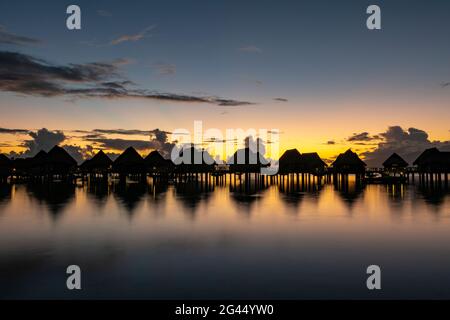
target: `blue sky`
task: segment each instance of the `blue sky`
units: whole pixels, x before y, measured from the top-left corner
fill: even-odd
[[[0,91],[0,111],[8,117],[8,124],[3,121],[0,125],[33,128],[72,129],[97,127],[154,129],[161,128],[168,130],[192,125],[192,120],[203,120],[212,127],[276,127],[285,132],[285,147],[301,144],[310,149],[327,140],[343,140],[354,132],[369,131],[374,134],[384,131],[388,126],[417,127],[425,130],[435,139],[448,140],[450,88],[441,85],[450,81],[450,1],[155,1],[3,1],[0,5],[0,24],[6,32],[41,40],[40,44],[20,45],[0,44],[2,51],[20,52],[60,66],[93,62],[110,62],[125,58],[129,63],[120,65],[119,71],[123,77],[134,82],[138,88],[159,92],[200,96],[212,96],[256,103],[249,106],[228,107],[193,103],[124,100],[84,99],[68,102],[64,96],[45,98]],[[70,31],[65,28],[66,7],[71,4],[80,5],[82,12],[82,30]],[[382,31],[369,31],[366,27],[366,7],[377,3],[382,9]],[[112,44],[123,36],[140,35],[140,40]],[[274,97],[286,99],[285,103],[274,101]]]

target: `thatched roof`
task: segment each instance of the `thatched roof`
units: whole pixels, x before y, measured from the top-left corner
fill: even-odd
[[[291,150],[286,150],[283,154],[279,159],[279,164],[280,166],[287,165],[291,166],[294,165],[300,165],[301,163],[301,156],[300,152],[296,149],[289,149]]]
[[[0,154],[0,166],[3,167],[8,167],[12,165],[12,161],[5,155],[4,154]]]
[[[296,149],[289,149],[291,150],[286,150],[283,154],[279,159],[279,168],[278,172],[281,173],[287,173],[298,172],[302,171],[302,160],[300,152]]]
[[[360,159],[358,155],[349,149],[344,153],[341,153],[332,164],[333,169],[334,168],[364,168],[366,165],[366,163]]]
[[[133,166],[135,165],[140,166],[144,164],[144,160],[140,155],[133,147],[129,147],[112,163],[116,166]]]
[[[430,148],[425,150],[424,150],[413,163],[413,165],[420,165],[418,166],[425,164],[425,162],[428,162],[430,158],[437,156],[435,155],[441,152],[436,148]]]
[[[232,163],[229,164],[234,165],[255,165],[266,166],[270,165],[269,161],[266,159],[264,157],[261,153],[257,152],[255,152],[249,148],[248,147],[246,148],[237,150],[234,154],[232,158]]]
[[[323,169],[327,166],[326,164],[319,156],[316,152],[312,152],[314,153],[303,153],[301,156],[301,161],[303,166],[308,170]]]
[[[147,166],[152,167],[165,167],[169,165],[169,162],[165,159],[162,156],[157,150],[153,151],[148,155],[146,156],[144,160]]]
[[[100,150],[93,158],[89,160],[88,167],[92,168],[103,167],[107,167],[111,166],[113,162],[112,161],[103,151],[104,150]]]
[[[412,163],[415,165],[420,166],[418,167],[429,166],[445,168],[450,168],[450,152],[442,152],[440,151],[436,148],[429,148],[431,149],[427,149]]]
[[[71,156],[67,153],[67,151],[62,148],[58,146],[54,146],[48,153],[48,162],[53,165],[68,166],[76,166],[77,164],[76,160]]]
[[[184,164],[189,165],[213,165],[216,163],[215,162],[211,156],[207,151],[202,149],[203,150],[196,149],[195,147],[191,146],[192,147],[184,148],[182,149],[179,154],[180,156],[176,159],[176,163]],[[201,160],[201,164],[196,162],[200,162]]]
[[[35,156],[31,158],[33,165],[40,165],[44,164],[48,162],[48,153],[43,150],[40,150]]]
[[[383,166],[387,168],[403,168],[408,166],[408,163],[401,157],[396,153],[393,153],[388,159],[383,162]]]

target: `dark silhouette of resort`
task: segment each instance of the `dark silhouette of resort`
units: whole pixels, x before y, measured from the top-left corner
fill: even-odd
[[[270,162],[248,148],[237,150],[228,164],[218,164],[204,151],[192,147],[180,151],[180,158],[173,161],[166,159],[157,151],[153,151],[144,158],[132,147],[128,148],[113,162],[102,150],[80,165],[61,147],[56,146],[48,152],[41,151],[31,158],[22,158],[10,159],[4,155],[0,155],[0,204],[11,199],[13,184],[23,182],[28,194],[41,204],[47,206],[52,219],[58,219],[66,207],[73,201],[77,187],[85,188],[88,195],[99,208],[105,205],[109,196],[113,196],[123,208],[130,218],[145,198],[152,201],[154,205],[163,202],[170,185],[188,215],[194,220],[199,205],[203,202],[208,202],[215,190],[226,188],[229,190],[230,198],[243,214],[250,213],[253,208],[269,189],[275,187],[284,202],[290,206],[298,207],[305,198],[313,201],[317,200],[323,188],[329,183],[336,193],[351,210],[364,193],[366,184],[377,183],[393,184],[386,191],[392,201],[400,203],[404,196],[405,184],[412,183],[425,201],[437,209],[448,194],[448,181],[450,158],[450,152],[442,152],[435,148],[425,150],[414,162],[412,167],[399,155],[394,153],[384,161],[382,168],[367,168],[366,164],[351,149],[339,155],[329,166],[315,153],[301,153],[295,149],[288,150],[280,157],[278,174],[272,175],[260,174],[260,169],[269,166]],[[201,160],[198,164],[192,163],[199,155]]]
[[[357,185],[363,183],[393,183],[414,181],[416,176],[421,184],[435,184],[448,186],[448,175],[450,171],[450,152],[442,152],[435,148],[428,149],[422,152],[411,166],[399,155],[394,153],[384,161],[382,168],[367,168],[366,163],[354,152],[350,150],[340,154],[329,166],[315,153],[301,153],[296,149],[287,150],[278,160],[278,172],[274,175],[261,175],[261,168],[270,167],[270,162],[259,153],[254,151],[249,147],[237,150],[230,160],[228,164],[217,164],[205,150],[196,149],[194,146],[186,147],[179,152],[179,157],[173,160],[165,159],[157,150],[153,151],[144,158],[132,147],[128,148],[113,161],[101,149],[93,158],[86,160],[80,165],[62,147],[54,146],[49,152],[39,151],[34,157],[10,159],[5,155],[0,154],[0,182],[13,181],[42,181],[69,180],[75,177],[93,180],[106,179],[111,176],[123,180],[127,178],[137,180],[144,179],[149,176],[159,179],[182,181],[203,181],[210,182],[212,178],[220,181],[230,176],[230,181],[249,181],[253,179],[258,183],[263,183],[268,180],[277,181],[284,179],[297,181],[307,185],[331,181],[345,189],[350,176],[354,176]]]

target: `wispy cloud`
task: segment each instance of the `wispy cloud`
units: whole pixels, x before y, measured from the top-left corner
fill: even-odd
[[[288,102],[288,99],[284,98],[283,98],[278,97],[273,99],[274,101],[283,102]]]
[[[30,130],[24,129],[14,129],[4,128],[0,128],[0,134],[28,134]]]
[[[156,26],[153,25],[146,28],[137,34],[123,35],[117,38],[113,39],[110,43],[112,45],[117,45],[123,42],[129,42],[127,41],[135,42],[149,36],[149,32],[153,30]]]
[[[158,75],[165,76],[175,75],[176,73],[176,66],[177,65],[173,64],[164,63],[161,62],[159,63],[152,64],[152,68],[153,68],[157,71]]]
[[[129,129],[93,129],[95,130],[91,130],[96,133],[107,134],[112,134],[131,135],[148,135],[152,134],[152,131],[150,130]]]
[[[242,52],[253,53],[262,53],[262,49],[259,48],[259,47],[252,45],[247,45],[249,46],[245,46],[238,48],[238,51]]]
[[[175,102],[207,103],[222,106],[241,106],[254,104],[250,102],[211,96],[199,96],[160,92],[153,90],[135,88],[132,82],[124,78],[119,71],[120,66],[130,62],[125,59],[120,59],[110,62],[97,62],[82,64],[54,65],[34,57],[16,52],[0,51],[0,91],[14,92],[26,95],[42,96],[46,97],[67,96],[74,98],[107,98],[111,99],[126,98],[134,98]]]
[[[29,37],[17,35],[6,30],[5,26],[0,25],[0,44],[21,45],[31,45],[41,43],[41,41],[37,39]]]
[[[441,82],[441,87],[444,88],[449,87],[450,86],[450,82],[443,82],[442,84]]]
[[[355,133],[346,140],[349,142],[366,142],[375,140],[379,140],[381,138],[377,135],[372,136],[367,132],[363,132],[361,133]]]

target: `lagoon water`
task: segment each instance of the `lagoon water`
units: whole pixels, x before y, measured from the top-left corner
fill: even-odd
[[[0,298],[68,298],[219,299],[229,298],[322,299],[359,298],[367,299],[394,298],[450,298],[450,195],[448,190],[423,188],[417,185],[368,185],[360,187],[350,184],[349,189],[341,190],[332,184],[310,189],[278,183],[259,188],[253,186],[242,188],[227,182],[220,184],[183,183],[178,185],[157,183],[149,179],[146,183],[112,184],[103,183],[70,185],[62,183],[44,184],[9,184],[0,186]],[[82,291],[66,290],[66,267],[72,264],[79,265],[82,271]],[[369,291],[366,287],[366,267],[372,264],[380,265],[382,272],[381,291]]]

